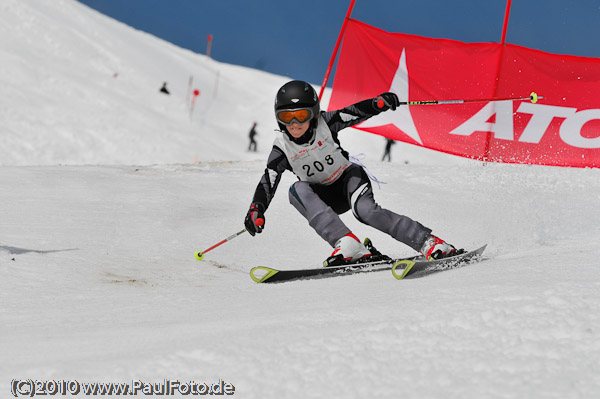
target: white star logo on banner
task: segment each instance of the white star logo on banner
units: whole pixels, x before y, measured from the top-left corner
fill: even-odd
[[[388,125],[393,125],[418,143],[423,145],[422,141],[419,135],[410,112],[409,106],[400,106],[394,111],[384,112],[356,126],[366,128],[383,126]],[[396,93],[401,101],[408,101],[409,93],[408,72],[406,64],[406,59],[405,50],[403,49],[397,70],[391,85],[389,91]]]

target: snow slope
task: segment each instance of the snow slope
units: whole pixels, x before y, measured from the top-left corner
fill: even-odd
[[[420,279],[397,281],[387,272],[273,285],[254,284],[247,272],[255,265],[295,268],[318,266],[330,251],[288,203],[286,189],[295,179],[290,173],[281,180],[280,191],[267,212],[265,233],[253,238],[246,233],[195,261],[193,251],[202,250],[243,228],[242,222],[273,138],[272,98],[277,88],[289,78],[218,63],[130,28],[70,0],[4,0],[0,5],[0,84],[5,95],[0,96],[0,305],[0,397],[9,397],[13,379],[72,380],[82,382],[156,382],[172,380],[214,383],[221,379],[235,386],[234,398],[587,398],[600,397],[600,211],[600,171],[513,165],[483,165],[406,146],[395,146],[392,163],[379,163],[384,139],[351,130],[341,135],[350,152],[365,152],[368,168],[386,184],[374,190],[380,205],[414,217],[453,243],[470,249],[488,242],[486,262]],[[344,219],[359,237],[368,236],[389,255],[409,255],[413,251],[344,214]],[[190,74],[202,91],[191,119],[185,96]],[[246,153],[247,133],[253,120],[259,121],[259,153]],[[158,90],[166,79],[174,95],[160,96]]]

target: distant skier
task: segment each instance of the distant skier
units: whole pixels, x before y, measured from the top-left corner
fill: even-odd
[[[317,93],[308,83],[296,80],[287,83],[278,90],[275,101],[275,116],[281,130],[277,134],[263,175],[256,189],[244,222],[247,230],[253,236],[264,229],[265,212],[274,196],[283,172],[290,169],[300,179],[289,188],[289,201],[307,220],[310,226],[335,249],[324,263],[329,266],[352,262],[371,256],[372,246],[363,244],[340,219],[339,215],[350,210],[359,221],[390,235],[397,240],[420,252],[428,259],[437,259],[453,255],[457,252],[454,246],[431,234],[431,230],[406,216],[402,216],[382,208],[375,202],[370,181],[362,167],[351,162],[347,153],[341,146],[338,136],[339,130],[361,123],[369,118],[389,109],[395,110],[400,103],[395,93],[387,92],[372,99],[367,99],[339,110],[326,112],[321,110]]]
[[[387,157],[388,162],[391,162],[391,148],[395,143],[395,141],[391,139],[387,139],[386,137],[386,144],[384,154],[382,158],[382,161],[385,161]]]
[[[164,93],[165,94],[169,95],[170,93],[166,86],[167,86],[167,82],[164,82],[162,88],[161,86],[160,92]]]
[[[254,122],[252,127],[249,132],[249,140],[250,140],[249,144],[248,151],[252,151],[256,152],[257,150],[257,143],[255,139],[255,137],[257,134],[256,130],[257,122]]]

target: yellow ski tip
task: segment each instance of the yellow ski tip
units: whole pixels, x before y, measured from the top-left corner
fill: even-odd
[[[251,269],[250,274],[251,278],[256,282],[259,283],[263,283],[274,275],[278,273],[278,271],[267,267],[259,266]]]
[[[415,262],[410,260],[403,260],[394,264],[393,268],[392,269],[392,274],[393,274],[395,278],[399,280],[404,278],[415,264]],[[397,273],[397,268],[399,269]]]

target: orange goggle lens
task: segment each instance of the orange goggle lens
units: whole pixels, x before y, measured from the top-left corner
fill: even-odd
[[[277,112],[277,120],[285,125],[291,125],[295,119],[299,124],[303,124],[312,119],[313,115],[312,110],[308,109],[300,109],[296,110],[284,110]]]

